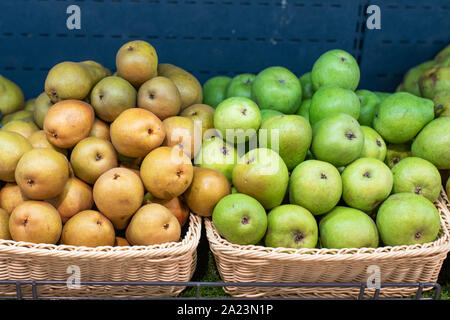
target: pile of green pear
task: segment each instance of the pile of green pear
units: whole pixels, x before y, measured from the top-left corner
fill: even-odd
[[[449,194],[450,146],[450,67],[450,45],[439,53],[426,70],[409,72],[399,91],[393,93],[372,91],[359,88],[360,70],[357,62],[350,53],[338,49],[327,51],[317,58],[309,72],[299,76],[282,66],[270,66],[256,74],[239,74],[234,77],[216,76],[209,79],[203,84],[203,102],[215,108],[214,123],[217,136],[204,139],[199,153],[203,158],[195,165],[220,171],[227,177],[232,187],[232,193],[222,198],[213,209],[212,220],[219,235],[233,244],[291,248],[371,248],[420,244],[436,241],[440,228],[440,215],[435,205],[443,186]],[[414,81],[414,88],[421,91],[412,92],[408,90]]]

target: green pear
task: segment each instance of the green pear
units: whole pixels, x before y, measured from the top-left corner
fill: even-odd
[[[374,93],[368,90],[361,89],[363,90],[357,90],[356,93],[360,101],[360,111],[359,118],[357,119],[361,126],[365,126],[372,127],[373,121],[376,111],[377,107],[382,100]]]
[[[398,193],[390,196],[380,207],[377,214],[376,223],[383,243],[387,246],[395,246],[421,244],[434,241],[438,234],[440,227],[440,219],[438,211],[432,202],[423,197],[413,193]]]
[[[422,158],[427,160],[434,164],[439,169],[450,169],[450,117],[441,117],[436,119],[435,119],[426,125],[417,136],[411,146],[412,156]]]
[[[274,151],[264,148],[258,148],[250,151],[240,158],[233,170],[232,177],[232,181],[238,192],[246,194],[256,199],[268,210],[280,205],[284,198],[287,190],[289,179],[288,169],[280,156]]]
[[[107,122],[112,122],[125,110],[136,106],[137,100],[137,92],[133,85],[123,78],[116,76],[108,76],[99,81],[94,87],[90,95],[91,104],[95,111],[97,117]]]
[[[299,164],[292,172],[289,182],[289,197],[290,203],[298,205],[308,210],[315,215],[320,215],[328,212],[336,206],[341,198],[342,192],[342,180],[339,172],[334,166],[329,163],[317,160],[308,160]]]
[[[16,112],[24,107],[24,96],[21,88],[12,81],[0,75],[0,113],[4,116]]]
[[[226,94],[229,83],[230,85],[231,78],[226,76],[216,76],[209,79],[204,83],[203,88],[203,103],[210,106],[214,108],[221,102],[226,98]]]
[[[2,118],[1,123],[2,125],[6,125],[9,122],[16,120],[22,120],[30,122],[33,122],[33,113],[32,111],[24,110],[20,110],[13,113],[9,114]]]
[[[358,86],[360,78],[360,70],[357,62],[352,55],[345,51],[339,49],[335,49],[323,53],[315,62],[311,71],[311,75],[313,86],[316,91],[320,88],[326,86],[336,86],[354,91]]]
[[[211,138],[204,140],[200,150],[197,154],[194,160],[194,164],[198,166],[198,167],[214,169],[222,173],[231,183],[232,179],[232,174],[234,167],[237,163],[238,155],[237,151],[234,146],[226,143],[219,137],[211,137]]]
[[[432,99],[438,91],[450,91],[450,66],[444,66],[438,65],[430,68],[425,71],[421,76],[419,80],[419,86],[422,97]]]
[[[23,154],[32,149],[31,143],[24,137],[18,133],[0,130],[0,180],[8,182],[15,182],[15,170],[19,161]]]
[[[20,134],[26,138],[28,139],[33,133],[39,131],[39,129],[35,123],[31,121],[23,120],[13,120],[4,125],[2,129],[4,131],[15,132]]]
[[[380,104],[385,99],[393,93],[383,92],[377,91],[373,91],[373,93],[375,93],[380,100]]]
[[[408,70],[406,74],[404,75],[403,80],[403,91],[408,92],[412,94],[420,97],[421,96],[421,92],[419,86],[419,80],[422,75],[426,70],[435,65],[436,65],[436,61],[426,61]]]
[[[295,114],[299,106],[302,99],[302,88],[299,78],[289,70],[283,67],[278,66],[274,66],[265,69],[258,74],[252,84],[252,98],[261,109],[270,109],[279,111],[285,114]]]
[[[280,112],[275,110],[267,109],[263,109],[259,112],[261,112],[261,124],[262,124],[268,119],[274,116],[282,115],[284,114]]]
[[[411,144],[409,143],[406,143],[402,144],[387,144],[387,148],[385,162],[391,169],[400,161],[405,158],[410,157],[412,156],[411,149]]]
[[[300,249],[301,248],[315,248],[318,240],[318,228],[317,223],[313,215],[307,210],[298,205],[288,204],[276,207],[269,212],[267,218],[267,232],[265,238],[265,245],[268,247],[279,247]]]
[[[344,166],[352,162],[360,156],[364,146],[364,136],[359,124],[352,116],[345,114],[338,114],[333,116],[323,119],[313,126],[313,138],[311,148],[311,150],[316,159],[328,162],[338,167]]]
[[[433,98],[435,114],[436,117],[449,117],[450,115],[450,90],[446,91],[441,91],[437,92]]]
[[[251,99],[251,95],[252,85],[256,77],[256,75],[248,73],[240,74],[232,78],[227,88],[226,93],[226,98],[235,97],[243,97]]]
[[[287,166],[288,170],[292,170],[305,159],[306,154],[310,147],[312,139],[312,128],[308,121],[302,117],[297,115],[282,115],[272,117],[264,122],[259,131],[259,146],[261,147],[261,142],[266,142],[268,148],[277,151]],[[266,139],[262,138],[265,134]]]
[[[361,129],[363,133],[364,137],[364,146],[360,157],[373,158],[383,161],[385,160],[387,152],[386,144],[382,137],[376,131],[370,127],[361,125]]]
[[[50,70],[45,81],[45,91],[53,103],[63,100],[71,99],[82,100],[86,98],[95,84],[105,77],[111,75],[110,71],[98,63],[93,61],[74,62],[66,61],[53,66]]]
[[[45,92],[42,92],[37,98],[35,102],[35,107],[33,113],[33,117],[35,122],[38,126],[39,128],[43,129],[43,125],[46,114],[53,104],[53,103]]]
[[[302,98],[305,99],[311,99],[314,93],[314,88],[312,83],[311,72],[307,72],[299,77],[300,83],[301,81],[302,91]]]
[[[431,100],[418,97],[406,92],[398,92],[389,96],[380,104],[374,119],[373,128],[382,136],[385,141],[392,143],[404,143],[413,139],[426,124],[434,119],[434,105]]]
[[[302,101],[299,108],[296,113],[296,114],[301,116],[305,118],[305,119],[309,121],[309,112],[311,104],[312,99],[306,99]]]
[[[367,212],[368,212],[374,209],[389,196],[393,187],[393,175],[388,166],[378,159],[368,158],[360,158],[347,166],[342,173],[343,199],[348,206]]]
[[[212,221],[219,234],[231,243],[243,245],[252,244],[256,244],[263,239],[267,229],[267,216],[263,206],[255,199],[247,195],[239,193],[234,193],[223,197],[216,205],[212,214]]]
[[[337,249],[348,248],[374,248],[378,247],[379,241],[379,236],[375,222],[365,213],[359,210],[352,208],[338,206],[321,219],[319,226],[320,241],[323,248],[333,248]]]
[[[439,196],[441,189],[441,177],[437,168],[429,161],[415,157],[409,157],[402,160],[392,168],[393,178],[394,176],[393,193],[411,192],[423,196],[432,202],[436,201]]]
[[[350,90],[337,87],[327,86],[329,87],[322,87],[315,92],[312,98],[309,114],[309,120],[312,125],[323,119],[337,114],[344,113],[349,115],[358,120],[360,113],[360,101],[356,93]]]

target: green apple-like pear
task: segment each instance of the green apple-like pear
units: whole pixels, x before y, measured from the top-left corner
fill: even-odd
[[[386,154],[385,163],[392,169],[398,162],[407,157],[411,157],[412,156],[411,149],[411,144],[409,143],[404,143],[402,144],[387,144],[387,150]]]
[[[383,243],[387,246],[395,246],[421,244],[434,241],[438,234],[440,227],[440,219],[438,211],[433,203],[424,197],[413,193],[398,193],[390,196],[379,208],[376,219],[376,223]]]
[[[257,148],[250,151],[240,158],[233,170],[232,177],[232,183],[240,193],[246,194],[256,199],[268,210],[280,205],[284,198],[287,190],[289,179],[289,175],[288,170],[283,160],[275,151],[265,148]]]
[[[216,170],[220,172],[231,182],[232,180],[232,173],[233,169],[237,162],[238,156],[237,151],[234,146],[226,143],[219,137],[212,137],[203,141],[201,148],[194,159],[194,164],[200,167],[204,168],[208,168]]]
[[[340,206],[337,206],[320,220],[319,227],[320,240],[322,247],[327,248],[343,249],[344,248],[374,248],[378,247],[379,241],[379,237],[376,224],[367,214],[357,209]]]
[[[297,115],[281,115],[272,117],[265,121],[261,127],[259,133],[259,141],[260,147],[263,140],[265,140],[267,147],[273,150],[275,148],[287,166],[288,170],[291,170],[306,158],[306,154],[310,147],[312,139],[312,128],[308,121],[302,117]],[[266,139],[262,139],[262,133],[266,135]]]
[[[393,167],[392,171],[394,179],[393,182],[393,193],[411,192],[423,196],[432,202],[434,202],[439,196],[441,189],[441,177],[437,168],[429,161],[415,157],[409,157],[402,160]]]
[[[281,115],[283,115],[284,114],[280,112],[275,110],[267,109],[263,109],[259,112],[261,112],[261,122],[262,124],[268,119],[274,116]]]
[[[204,83],[203,88],[203,103],[208,105],[214,108],[227,97],[226,94],[228,86],[231,82],[231,78],[226,76],[216,76],[209,79]]]
[[[316,159],[328,162],[338,167],[344,166],[350,163],[359,157],[364,147],[364,136],[359,124],[356,119],[349,115],[345,114],[338,114],[333,116],[323,119],[313,126],[313,137],[311,150]]]
[[[437,92],[433,98],[435,114],[435,117],[449,117],[450,115],[450,90],[446,91],[441,91]]]
[[[352,116],[353,118],[358,119],[360,114],[360,100],[354,91],[337,87],[328,86],[326,87],[322,87],[315,92],[312,98],[309,114],[309,120],[312,125],[325,118],[342,113]]]
[[[305,99],[311,99],[314,93],[314,90],[312,82],[311,73],[312,72],[307,72],[299,77],[302,87],[302,98]]]
[[[426,124],[433,120],[434,116],[434,105],[431,100],[418,97],[406,92],[396,92],[389,96],[380,104],[374,119],[373,127],[383,138],[386,142],[395,143],[404,143],[413,139]]]
[[[348,206],[367,212],[373,210],[389,196],[393,187],[393,175],[388,166],[378,159],[370,158],[360,158],[347,166],[342,173],[343,199]]]
[[[435,65],[436,65],[436,61],[430,60],[432,61],[427,61],[420,64],[409,69],[406,73],[403,78],[403,91],[408,92],[412,94],[420,97],[421,95],[419,84],[419,80],[421,76],[426,70]]]
[[[321,87],[330,86],[336,86],[354,91],[358,86],[360,78],[360,70],[357,62],[352,55],[345,51],[338,49],[334,49],[324,53],[317,59],[312,68],[311,75],[313,86],[316,91]]]
[[[283,67],[278,66],[274,66],[265,69],[258,74],[252,84],[252,98],[261,109],[270,109],[279,111],[285,114],[294,114],[299,107],[302,99],[302,89],[300,81],[291,71]]]
[[[434,164],[439,169],[450,169],[450,117],[440,117],[435,119],[426,125],[420,132],[414,140],[411,146],[412,156],[419,157],[427,160]]]
[[[299,164],[291,173],[289,181],[289,195],[290,203],[298,205],[305,208],[315,215],[320,215],[328,212],[336,206],[341,198],[342,192],[342,180],[339,172],[334,166],[329,163],[317,160],[308,160]]]
[[[232,243],[241,245],[256,244],[263,239],[267,229],[267,214],[262,205],[255,199],[247,195],[239,193],[233,193],[222,198],[216,205],[212,214],[212,221],[218,233],[228,241]]]
[[[248,141],[251,137],[256,135],[261,123],[261,114],[257,104],[250,99],[242,97],[232,97],[224,100],[218,105],[214,114],[214,127],[221,133],[223,138],[228,142],[233,143],[242,143]]]
[[[305,119],[309,121],[309,112],[311,104],[312,99],[306,99],[302,101],[299,108],[296,113],[296,114],[301,116],[305,118]]]
[[[313,215],[308,210],[297,205],[287,204],[273,208],[268,214],[267,218],[268,222],[267,227],[267,232],[265,238],[265,245],[268,247],[280,247],[300,249],[301,248],[315,248],[318,240],[318,228],[317,223]]]
[[[386,144],[381,136],[375,130],[370,127],[361,125],[361,129],[364,135],[364,146],[360,157],[374,158],[383,161],[385,160],[387,152]]]
[[[251,99],[251,95],[252,85],[256,77],[256,75],[248,73],[240,74],[232,78],[227,88],[226,93],[226,98],[235,97],[243,97]]]
[[[357,90],[356,93],[361,103],[360,112],[358,120],[359,124],[365,126],[372,127],[373,121],[376,111],[377,107],[381,101],[381,100],[375,93],[368,90],[361,89],[363,90]]]
[[[450,66],[436,65],[429,68],[420,76],[419,83],[420,92],[422,97],[426,98],[431,99],[435,96],[437,92],[442,91],[450,91]]]

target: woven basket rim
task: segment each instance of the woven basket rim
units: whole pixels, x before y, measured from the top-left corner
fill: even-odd
[[[450,211],[444,203],[443,190],[439,199],[434,203],[440,215],[441,225],[438,237],[435,241],[418,245],[389,246],[374,248],[353,248],[337,249],[319,248],[303,249],[281,248],[275,248],[258,245],[240,245],[231,243],[219,235],[210,217],[205,218],[205,227],[207,236],[211,249],[214,254],[225,254],[255,260],[272,260],[295,261],[303,260],[316,261],[344,261],[352,260],[356,261],[369,260],[376,260],[384,258],[426,256],[447,253],[450,251]]]
[[[11,254],[33,256],[45,256],[67,258],[81,258],[114,259],[146,257],[144,258],[164,257],[174,255],[181,255],[196,249],[200,240],[201,235],[202,221],[200,217],[190,212],[188,223],[189,223],[188,229],[182,240],[177,242],[171,242],[147,246],[110,246],[92,247],[65,245],[41,244],[20,241],[6,240],[0,239],[0,254],[6,253]]]

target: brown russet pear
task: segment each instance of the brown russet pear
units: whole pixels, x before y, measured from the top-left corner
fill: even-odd
[[[61,239],[61,244],[67,245],[91,247],[108,246],[114,246],[115,240],[115,232],[113,224],[105,216],[99,212],[94,210],[84,210],[71,217],[65,224],[62,230]]]
[[[192,119],[195,123],[195,121],[200,122],[202,129],[202,136],[201,134],[202,139],[206,139],[210,137],[215,134],[214,125],[214,113],[215,109],[208,105],[204,104],[195,104],[183,110],[180,115]],[[204,136],[207,130],[211,130],[209,135]]]
[[[110,126],[111,141],[118,153],[131,158],[137,158],[146,156],[149,152],[163,143],[165,136],[165,130],[161,120],[150,111],[140,108],[131,108],[122,112]]]
[[[11,236],[14,241],[20,241],[36,243],[56,244],[60,239],[62,228],[62,224],[60,216],[57,210],[49,203],[42,201],[34,201],[30,200],[23,203],[14,209],[9,220],[9,228]]]
[[[73,177],[68,180],[62,192],[58,197],[48,200],[58,211],[61,217],[63,223],[67,222],[71,217],[78,213],[82,211],[91,209],[93,205],[93,195],[92,188],[87,184],[79,179]]]
[[[188,156],[192,159],[197,153],[201,146],[202,142],[201,134],[202,130],[200,125],[189,118],[180,116],[174,116],[172,117],[166,118],[163,122],[164,127],[166,132],[166,136],[163,145],[171,147],[177,145]]]
[[[35,200],[46,200],[54,198],[61,193],[69,178],[69,163],[65,156],[55,150],[42,148],[43,149],[33,149],[25,153],[19,161],[16,168],[15,175],[16,182],[27,198]]]
[[[197,78],[187,71],[175,65],[165,63],[167,64],[158,64],[158,75],[166,77],[172,80],[177,87],[180,93],[182,102],[181,106],[181,110],[182,110],[194,104],[202,103],[203,97],[203,90],[201,85]]]
[[[99,211],[109,219],[117,230],[121,230],[125,229],[131,217],[139,208],[142,204],[144,195],[144,187],[140,178],[131,170],[124,168],[114,168],[107,171],[100,176],[95,183],[93,189],[93,193],[94,201]]]
[[[190,158],[177,147],[170,147],[162,146],[150,152],[144,159],[141,165],[140,171],[140,175],[146,189],[155,197],[161,199],[171,199],[184,193],[191,183],[193,176],[193,166]]]
[[[100,138],[109,141],[111,141],[109,124],[108,124],[101,120],[95,117],[93,125],[89,134],[89,136]]]
[[[19,205],[28,200],[28,199],[20,189],[20,187],[15,183],[6,183],[0,190],[0,208],[4,209],[10,215],[14,209]]]
[[[43,127],[45,117],[49,109],[52,107],[53,103],[45,92],[43,92],[37,97],[35,102],[35,106],[33,110],[33,117],[34,121],[38,126],[38,127],[42,129]]]
[[[52,149],[61,153],[67,157],[68,153],[67,149],[60,148],[53,145],[48,141],[46,133],[42,130],[41,130],[34,132],[28,139],[34,149],[43,148],[47,148]]]
[[[8,213],[4,209],[0,208],[0,239],[6,240],[10,240],[12,239],[9,231],[9,219],[10,217]]]
[[[24,97],[23,93],[21,89],[17,84],[10,80],[0,75],[0,111],[3,116],[16,112],[24,107]]]
[[[109,170],[118,166],[117,154],[111,142],[97,137],[87,137],[79,142],[72,150],[70,161],[74,172],[77,177],[89,184],[94,184],[100,175]]]
[[[127,80],[134,86],[138,88],[146,81],[156,76],[157,75],[158,57],[156,51],[152,45],[145,41],[139,40],[135,40],[124,44],[118,51],[116,55],[116,61],[117,75]]]
[[[100,64],[94,61],[88,60],[89,61],[75,62],[67,61],[57,64],[50,69],[45,81],[45,91],[51,101],[55,103],[64,100],[76,99],[77,100],[82,100],[86,98],[95,84],[105,77],[110,75],[112,73]]]
[[[222,198],[231,193],[231,187],[227,178],[220,172],[216,170],[207,168],[194,167],[194,176],[191,184],[184,194],[184,198],[191,211],[201,216],[211,216],[215,206]]]
[[[88,137],[93,125],[95,117],[94,110],[91,105],[85,102],[77,100],[64,100],[53,105],[48,112],[44,121],[44,131],[46,132],[48,140],[54,145],[61,148],[71,148],[84,138]]]
[[[155,203],[160,204],[164,206],[171,211],[172,214],[176,216],[182,228],[186,223],[190,212],[187,206],[180,197],[176,197],[168,200],[164,199],[159,199],[154,197],[148,192],[144,197],[144,203],[146,204]]]
[[[9,122],[5,125],[2,128],[3,131],[14,132],[21,134],[23,136],[28,139],[34,132],[39,131],[39,129],[34,122],[25,120],[14,120]]]
[[[115,247],[118,246],[130,246],[130,245],[126,239],[125,238],[116,236],[115,239],[114,245]]]
[[[179,241],[181,234],[181,228],[177,219],[167,208],[159,204],[153,203],[142,206],[133,216],[126,231],[126,238],[131,245],[152,245]]]
[[[0,130],[0,181],[15,182],[15,173],[16,167],[20,159],[25,153],[33,148],[30,142],[26,138],[19,134],[14,132],[9,132]]]
[[[159,76],[151,79],[142,84],[138,92],[137,106],[148,110],[154,113],[159,119],[163,120],[169,117],[178,115],[181,109],[181,96],[175,84],[168,78]]]

